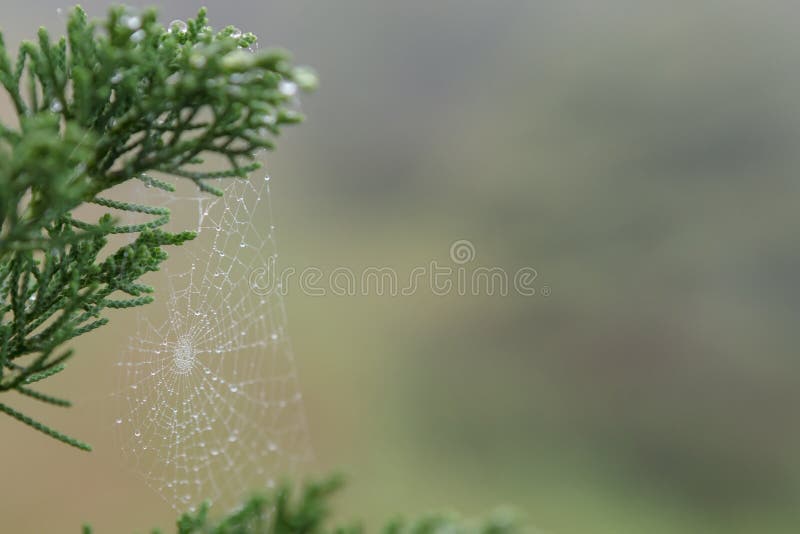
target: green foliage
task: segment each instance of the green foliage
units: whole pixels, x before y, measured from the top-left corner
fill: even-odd
[[[0,34],[0,82],[17,111],[17,124],[0,124],[0,392],[13,392],[55,406],[70,407],[70,402],[29,387],[62,371],[73,352],[62,345],[107,323],[104,310],[137,307],[153,301],[153,289],[141,283],[141,276],[158,269],[167,256],[164,247],[180,245],[194,237],[192,232],[169,233],[161,229],[171,217],[166,207],[140,205],[104,196],[116,185],[135,179],[155,188],[174,190],[171,184],[150,174],[187,178],[208,194],[222,194],[209,181],[225,178],[242,178],[259,166],[254,154],[260,149],[270,149],[281,128],[303,119],[292,107],[295,89],[311,90],[317,81],[309,70],[291,66],[287,53],[277,50],[254,51],[255,36],[232,27],[213,32],[202,9],[196,19],[166,28],[159,24],[154,10],[139,12],[113,7],[103,25],[89,22],[84,11],[75,7],[69,18],[66,37],[53,42],[45,29],[40,29],[37,42],[23,42],[13,63]],[[177,534],[363,534],[362,526],[330,527],[329,497],[342,485],[337,477],[306,485],[297,496],[287,484],[268,494],[252,496],[238,511],[220,519],[212,518],[205,503],[197,512],[183,515],[177,523]],[[385,534],[512,534],[521,530],[506,514],[478,523],[463,522],[452,516],[431,516],[412,522],[394,521],[382,529]],[[58,440],[88,451],[90,447],[0,402],[2,412]],[[93,223],[76,216],[76,209],[87,203],[110,210]],[[134,234],[130,243],[109,251],[109,237],[114,234]],[[222,157],[223,167],[210,171],[198,167],[210,153]],[[121,224],[119,215],[146,217],[146,222]]]
[[[305,485],[299,495],[294,495],[290,484],[284,484],[271,493],[253,496],[238,510],[219,520],[213,520],[209,515],[209,507],[204,504],[195,514],[184,514],[177,522],[177,534],[363,534],[366,530],[359,525],[345,526],[330,526],[330,497],[342,486],[342,477],[331,477],[325,480]],[[518,534],[523,532],[522,527],[513,515],[507,512],[498,512],[484,521],[465,521],[455,516],[432,515],[410,522],[399,520],[393,521],[380,531],[384,534]],[[91,527],[84,527],[84,534],[91,534]],[[152,534],[163,534],[158,530],[154,530]]]
[[[208,24],[205,9],[185,24],[159,25],[155,10],[138,12],[116,6],[101,25],[89,21],[83,9],[75,8],[69,17],[66,37],[53,41],[43,27],[36,42],[23,42],[13,63],[0,34],[0,82],[17,112],[16,124],[0,124],[0,392],[12,391],[55,406],[69,406],[69,402],[28,387],[61,371],[72,352],[61,347],[70,340],[106,324],[105,309],[141,306],[153,301],[152,289],[139,281],[144,274],[157,270],[167,256],[164,247],[179,245],[195,236],[190,232],[169,233],[160,229],[171,216],[165,207],[139,205],[102,196],[116,185],[135,179],[171,191],[172,185],[149,174],[188,178],[204,191],[221,194],[208,180],[243,177],[258,166],[255,151],[271,147],[282,127],[302,120],[292,105],[294,88],[311,89],[316,80],[309,71],[292,66],[285,51],[254,50],[256,37],[232,27],[216,32]],[[89,446],[28,417],[3,403],[0,410],[24,423],[70,445],[88,450]],[[109,210],[96,221],[81,220],[74,211],[87,202]],[[108,236],[121,233],[134,234],[130,243],[110,251]],[[209,155],[221,156],[222,166],[212,172],[198,166]],[[124,215],[150,218],[144,223],[120,224],[119,217]]]

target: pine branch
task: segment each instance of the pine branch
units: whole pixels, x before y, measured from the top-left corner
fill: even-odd
[[[106,310],[136,307],[152,302],[152,289],[140,283],[141,276],[158,269],[167,256],[165,249],[195,238],[192,232],[167,233],[161,229],[171,220],[167,207],[141,205],[114,198],[108,189],[134,178],[164,190],[175,191],[172,183],[148,176],[153,171],[194,182],[204,192],[221,194],[211,181],[224,178],[239,179],[257,167],[256,150],[272,148],[281,128],[302,119],[293,109],[295,89],[311,89],[316,80],[307,70],[293,66],[284,51],[253,51],[256,37],[230,27],[214,32],[203,8],[194,20],[167,28],[159,24],[154,9],[138,12],[122,7],[112,8],[103,22],[91,22],[79,6],[69,15],[66,37],[54,40],[45,28],[39,31],[36,40],[23,42],[13,62],[0,34],[0,90],[6,91],[17,113],[17,124],[0,124],[0,393],[12,390],[46,403],[65,407],[69,402],[24,387],[60,372],[71,351],[58,353],[59,346],[107,324]],[[84,445],[4,405],[3,412],[59,440],[85,449]],[[94,222],[76,217],[75,210],[88,202],[110,211]],[[133,243],[108,251],[108,236],[122,233],[134,235]],[[209,153],[223,156],[224,165],[216,170],[199,167]],[[149,218],[143,222],[119,222],[120,218],[136,215]]]
[[[70,401],[51,396],[28,388],[23,386],[17,386],[16,391],[22,394],[40,401],[57,406],[69,407],[73,404]]]
[[[176,534],[364,534],[364,528],[358,524],[333,526],[329,524],[331,515],[330,504],[331,498],[343,485],[342,477],[334,476],[323,480],[306,484],[297,496],[290,485],[286,482],[271,493],[253,495],[237,510],[224,517],[216,519],[212,518],[208,504],[201,505],[197,512],[181,515],[176,526]],[[521,534],[526,531],[514,513],[500,510],[482,520],[465,520],[452,514],[429,515],[414,521],[395,520],[380,530],[385,534]],[[84,534],[91,534],[92,530],[89,526],[84,526]],[[151,534],[163,534],[160,530],[154,529]]]
[[[29,375],[22,383],[31,384],[43,380],[64,370],[65,366],[63,364],[59,364],[53,366],[49,369],[45,371]]]
[[[78,440],[61,433],[1,403],[0,404],[0,411],[5,413],[25,424],[57,440],[82,450],[91,451],[91,446]]]

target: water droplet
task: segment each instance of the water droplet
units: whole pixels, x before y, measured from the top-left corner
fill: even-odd
[[[141,26],[141,18],[135,15],[126,15],[121,18],[121,22],[130,30],[138,30]]]
[[[200,54],[194,54],[190,57],[189,61],[191,65],[196,68],[202,68],[206,65],[207,61],[206,57]]]
[[[110,81],[113,84],[117,84],[122,81],[123,77],[122,73],[118,71],[116,71],[111,78]]]
[[[263,124],[268,125],[273,125],[276,123],[277,119],[275,115],[270,113],[266,114],[264,114],[260,115],[259,119]]]
[[[283,80],[279,83],[278,88],[279,92],[285,96],[294,96],[297,92],[298,88],[297,84],[291,81]]]
[[[134,432],[134,436],[138,438],[139,437],[141,436],[141,432],[138,430],[137,430]]]
[[[187,24],[183,20],[177,19],[170,22],[168,30],[169,34],[174,32],[180,34],[186,33],[187,29]]]
[[[145,31],[140,29],[135,32],[131,35],[130,40],[135,43],[139,43],[140,42],[144,39],[146,35]]]
[[[50,106],[50,111],[54,113],[58,113],[62,111],[63,107],[62,103],[58,100],[53,100],[53,101]]]
[[[316,88],[318,84],[318,78],[314,71],[308,67],[302,66],[298,66],[293,69],[292,76],[299,87],[305,90],[312,90]]]
[[[238,387],[234,385],[230,385],[229,388],[232,393],[236,393],[238,391]]]

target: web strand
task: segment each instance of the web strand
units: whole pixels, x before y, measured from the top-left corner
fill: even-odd
[[[222,198],[199,194],[185,196],[149,188],[144,193],[149,204],[169,206],[173,213],[195,213],[198,237],[173,251],[163,270],[146,281],[156,286],[158,299],[138,312],[135,332],[119,365],[118,414],[114,422],[122,447],[133,466],[158,493],[178,511],[191,510],[204,500],[220,511],[232,509],[250,491],[264,490],[310,455],[303,405],[287,329],[284,302],[278,290],[264,296],[249,288],[250,274],[276,260],[277,250],[271,216],[269,177],[262,179],[219,181],[216,185],[224,190]]]

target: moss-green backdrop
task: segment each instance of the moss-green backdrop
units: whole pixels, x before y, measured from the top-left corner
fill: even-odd
[[[303,268],[390,266],[405,274],[434,260],[447,265],[452,242],[468,238],[476,250],[471,266],[534,267],[540,293],[534,296],[437,296],[423,289],[410,296],[310,296],[293,287],[286,300],[317,458],[311,472],[342,468],[352,480],[339,502],[340,517],[362,516],[370,526],[398,513],[450,508],[479,513],[498,503],[515,504],[535,526],[556,534],[797,532],[800,489],[800,357],[800,284],[800,181],[800,36],[795,29],[800,7],[789,0],[711,2],[407,0],[403,2],[207,0],[213,25],[235,24],[294,51],[298,62],[315,65],[322,81],[319,93],[305,100],[309,123],[288,133],[268,162],[282,265]],[[126,533],[171,524],[174,514],[138,477],[124,470],[104,407],[117,382],[113,366],[132,331],[131,312],[116,312],[109,327],[81,339],[69,370],[46,385],[78,402],[65,414],[20,400],[14,405],[96,446],[88,455],[46,438],[5,417],[0,418],[3,462],[0,513],[9,532],[74,532],[87,520],[101,532]],[[39,25],[63,29],[63,1],[3,2],[0,23],[9,44],[33,36]],[[199,4],[181,0],[162,5],[164,22],[194,14]],[[88,0],[82,4],[94,17],[104,13],[107,2]],[[0,100],[0,117],[11,117],[6,100]]]

